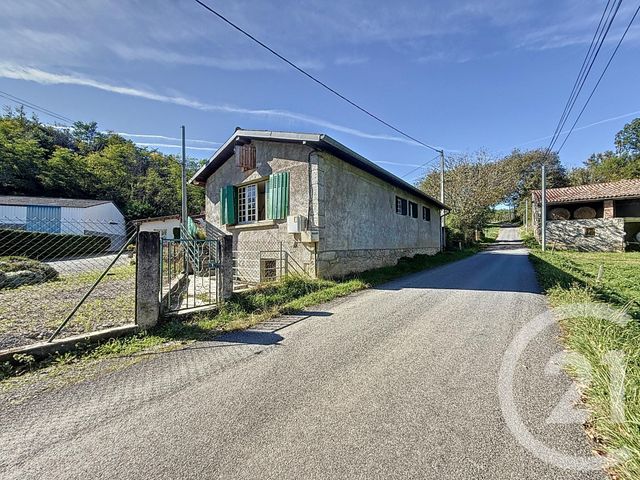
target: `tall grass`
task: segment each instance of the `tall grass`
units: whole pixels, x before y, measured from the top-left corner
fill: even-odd
[[[531,259],[536,269],[540,283],[548,295],[552,305],[558,306],[576,303],[594,302],[605,303],[629,314],[631,321],[622,326],[608,319],[584,317],[561,320],[563,340],[568,348],[586,358],[591,368],[587,381],[577,365],[570,365],[569,370],[580,383],[584,400],[590,411],[588,430],[596,442],[598,449],[612,457],[617,457],[620,452],[624,452],[624,460],[610,468],[617,478],[628,480],[640,478],[640,313],[638,306],[640,294],[640,253],[630,253],[542,252],[536,249],[531,251]],[[610,384],[612,379],[611,369],[606,359],[607,352],[621,352],[624,356],[625,371],[624,384],[624,423],[619,423],[612,417]]]

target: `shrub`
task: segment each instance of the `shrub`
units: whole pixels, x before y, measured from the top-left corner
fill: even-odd
[[[51,266],[41,262],[27,258],[21,257],[12,256],[8,257],[0,257],[0,288],[13,288],[24,285],[40,283],[58,278],[58,272]]]
[[[111,238],[95,235],[85,235],[57,234],[8,229],[0,229],[0,256],[19,256],[39,260],[45,260],[65,257],[104,253],[108,251],[111,245]]]

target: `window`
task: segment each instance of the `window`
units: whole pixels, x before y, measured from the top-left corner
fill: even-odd
[[[424,221],[430,221],[431,219],[431,212],[429,208],[425,206],[423,206],[422,209],[422,217]]]
[[[418,218],[418,207],[417,203],[409,201],[408,203],[409,209],[409,215],[413,218]]]
[[[396,213],[400,215],[407,215],[407,200],[396,196]]]
[[[584,230],[584,236],[587,237],[595,237],[596,233],[596,229],[593,227],[585,227]]]
[[[252,184],[238,187],[237,191],[238,199],[238,223],[243,224],[250,223],[265,219],[265,181],[260,183]]]
[[[267,180],[238,186],[227,185],[220,188],[220,222],[224,225],[246,224],[268,219],[276,220],[285,219],[289,212],[289,172],[286,171],[272,174]]]

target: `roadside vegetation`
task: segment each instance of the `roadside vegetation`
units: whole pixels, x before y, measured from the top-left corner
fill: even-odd
[[[497,239],[499,233],[500,227],[496,225],[490,225],[483,228],[482,237],[480,243],[495,243]]]
[[[55,355],[38,362],[32,357],[24,355],[16,359],[17,363],[0,365],[0,390],[8,390],[29,380],[30,376],[61,376],[70,370],[87,372],[88,376],[101,373],[86,367],[102,361],[118,358],[125,358],[124,366],[139,360],[149,352],[173,350],[195,341],[211,340],[219,333],[248,328],[258,323],[280,315],[296,313],[308,307],[322,303],[414,273],[465,258],[475,253],[476,249],[471,248],[463,250],[443,252],[432,256],[424,255],[400,259],[396,266],[379,268],[339,280],[319,280],[296,276],[291,276],[277,283],[266,284],[251,290],[234,294],[219,310],[196,314],[187,319],[169,319],[150,331],[112,340],[106,343],[62,355]],[[81,375],[72,378],[79,380],[86,378]]]
[[[611,468],[616,479],[640,479],[640,322],[640,253],[598,253],[563,251],[552,251],[542,252],[529,234],[525,239],[528,244],[533,246],[530,255],[541,285],[553,306],[594,302],[606,304],[629,315],[632,320],[622,327],[610,319],[592,318],[575,318],[560,320],[565,346],[585,357],[592,368],[588,380],[584,371],[577,365],[568,365],[568,371],[579,383],[584,401],[590,412],[587,430],[602,453],[613,455],[621,448],[626,450],[627,460]],[[623,352],[625,365],[624,390],[625,394],[624,423],[618,423],[612,419],[610,390],[611,368],[604,357],[610,351]]]

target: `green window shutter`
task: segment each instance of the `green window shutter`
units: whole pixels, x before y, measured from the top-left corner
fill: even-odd
[[[233,185],[228,185],[220,188],[220,220],[222,224],[228,225],[232,225],[236,223],[236,209],[237,199],[236,190]]]
[[[267,219],[285,219],[289,212],[289,172],[285,171],[271,175],[267,183]]]

